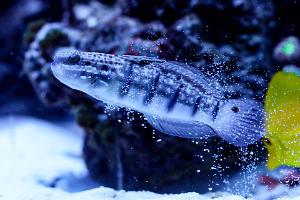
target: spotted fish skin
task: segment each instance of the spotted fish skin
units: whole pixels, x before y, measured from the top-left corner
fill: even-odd
[[[178,103],[188,107],[190,115],[189,117],[194,117],[200,111],[204,111],[211,116],[216,107],[222,99],[222,94],[219,86],[215,83],[205,78],[201,72],[194,69],[190,66],[175,62],[168,62],[164,60],[139,56],[116,56],[108,54],[72,51],[59,54],[56,57],[53,65],[59,65],[64,64],[69,71],[70,75],[77,75],[77,78],[84,79],[87,84],[82,83],[82,87],[86,86],[85,91],[96,91],[101,90],[101,86],[96,82],[100,81],[105,82],[113,95],[109,102],[116,104],[132,99],[131,103],[127,102],[125,106],[144,113],[148,107],[159,99],[163,99],[159,104],[157,110],[161,110],[161,103],[165,103],[165,108],[163,108],[166,114],[173,111]],[[74,67],[71,57],[75,60],[79,58],[78,63],[78,67]],[[95,96],[102,100],[100,91]],[[143,104],[137,106],[136,99]],[[107,95],[103,100],[107,99]],[[129,91],[134,91],[134,94]]]
[[[52,70],[56,78],[70,87],[84,92],[106,103],[135,110],[142,113],[147,117],[150,124],[155,128],[165,133],[182,137],[196,138],[217,135],[223,136],[218,132],[222,131],[223,127],[230,129],[230,124],[235,122],[224,120],[219,114],[233,111],[222,109],[226,103],[228,108],[229,102],[224,100],[222,88],[214,81],[206,78],[200,71],[193,67],[186,64],[141,56],[121,56],[100,53],[88,52],[83,52],[75,50],[61,50],[56,53],[52,66]],[[250,141],[237,141],[235,134],[233,137],[226,135],[225,139],[232,143],[235,143],[229,140],[236,140],[238,145],[248,144]],[[233,107],[236,102],[231,102]],[[249,121],[250,125],[254,122]],[[220,123],[221,120],[224,124]]]

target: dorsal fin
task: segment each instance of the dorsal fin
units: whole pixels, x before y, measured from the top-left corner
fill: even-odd
[[[165,62],[167,61],[163,60],[153,57],[139,56],[127,55],[123,55],[122,58],[126,59],[126,60],[131,62],[132,63],[138,64],[141,65],[145,65],[150,64],[154,62],[161,63]]]

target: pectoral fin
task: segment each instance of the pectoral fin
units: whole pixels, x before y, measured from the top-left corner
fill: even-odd
[[[214,129],[213,129],[209,126],[203,123],[195,121],[192,122],[182,121],[169,120],[154,116],[146,116],[147,120],[152,127],[157,130],[166,134],[185,138],[201,138],[216,135]]]

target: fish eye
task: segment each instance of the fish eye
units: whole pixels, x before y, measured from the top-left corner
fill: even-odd
[[[266,137],[265,141],[267,145],[272,145],[271,141],[267,138]]]
[[[239,108],[235,106],[230,109],[235,113],[238,113],[239,112]]]
[[[68,57],[68,61],[72,64],[78,64],[80,60],[80,56],[78,54],[74,54]]]

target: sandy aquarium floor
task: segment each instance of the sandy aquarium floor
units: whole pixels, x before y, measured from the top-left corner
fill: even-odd
[[[109,200],[113,199],[132,200],[145,199],[154,200],[198,200],[215,199],[219,200],[223,199],[234,200],[245,199],[244,197],[224,192],[209,193],[204,195],[192,192],[180,194],[157,194],[146,191],[116,191],[109,188],[103,187],[89,178],[88,173],[81,156],[82,140],[83,134],[79,127],[70,122],[60,123],[52,123],[31,117],[19,116],[0,117],[0,199],[15,200],[34,200],[49,199],[69,200],[74,199],[87,200],[92,199]],[[300,188],[291,189],[281,186],[274,190],[268,193],[264,188],[256,188],[258,194],[251,199],[281,199],[282,196],[286,199],[300,199]],[[233,179],[237,185],[243,185],[244,179],[248,179],[247,182],[253,182],[253,175],[235,176]]]

